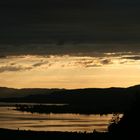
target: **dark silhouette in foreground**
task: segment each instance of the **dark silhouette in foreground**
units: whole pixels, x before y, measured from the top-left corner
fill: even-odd
[[[137,94],[136,99],[136,100],[133,105],[130,109],[129,111],[125,112],[123,117],[121,118],[119,122],[116,123],[114,119],[114,123],[111,124],[108,129],[110,134],[114,136],[115,138],[119,137],[118,138],[122,137],[129,138],[138,138],[139,140],[140,136],[139,134],[140,132],[140,127],[139,129],[140,123],[140,98],[139,94]]]
[[[73,133],[69,132],[47,132],[39,131],[41,132],[36,131],[38,132],[32,131],[16,130],[0,129],[0,139],[7,140],[11,139],[16,140],[27,140],[25,139],[34,140],[60,140],[58,139],[63,140],[83,140],[81,139],[87,140],[94,139],[92,140],[96,139],[101,140],[99,139],[103,140],[107,138],[108,138],[108,133],[100,133],[96,132],[90,133],[83,133],[71,132]]]
[[[57,111],[60,111],[60,113],[64,113],[67,111],[73,113],[84,113],[84,112],[89,114],[92,113],[99,113],[97,114],[104,113],[123,113],[123,112],[128,110],[132,104],[135,98],[135,94],[139,91],[140,91],[140,86],[133,86],[135,87],[123,88],[115,88],[95,89],[97,88],[85,89],[66,90],[50,89],[24,89],[16,90],[18,89],[11,90],[3,88],[0,91],[0,95],[4,92],[8,94],[9,93],[16,93],[17,97],[4,98],[0,98],[0,102],[4,102],[23,103],[36,103],[43,104],[41,103],[50,104],[67,104],[67,106],[62,106],[57,109],[59,107],[52,106],[54,107],[46,107],[49,108],[45,111],[43,106],[33,106],[32,111],[35,111],[40,113],[44,111],[44,113],[49,113],[49,109],[52,112],[57,113]],[[20,94],[24,95],[22,94],[28,95],[24,97],[19,97]],[[29,105],[28,110],[30,107],[30,111],[32,109]],[[38,108],[40,109],[42,110],[38,110]]]
[[[85,140],[89,140],[93,139],[98,140],[102,140],[109,139],[107,140],[122,139],[139,139],[140,137],[139,131],[140,121],[140,109],[139,111],[140,103],[140,97],[139,93],[140,93],[139,87],[137,88],[134,89],[136,90],[130,89],[134,95],[135,95],[133,99],[133,103],[129,109],[124,112],[124,116],[118,122],[119,118],[118,117],[111,123],[108,129],[110,131],[106,132],[96,132],[96,131],[92,133],[81,133],[71,132],[73,133],[65,132],[42,132],[28,131],[14,130],[0,129],[0,139],[7,140],[11,139],[18,140],[23,140],[27,139],[34,140],[59,140],[57,139],[66,140],[74,140],[72,139],[79,140],[83,139]]]
[[[96,132],[96,131],[92,133],[83,133],[71,132],[73,133],[67,132],[38,132],[32,131],[14,130],[0,129],[0,138],[6,140],[12,139],[16,140],[18,139],[23,140],[27,139],[34,140],[39,140],[39,139],[43,140],[47,139],[48,140],[59,140],[57,139],[66,140],[71,140],[73,139],[78,140],[85,139],[83,140],[88,140],[92,139],[99,140],[110,139],[108,140],[117,139],[129,139],[129,138],[133,139],[137,138],[138,140],[140,136],[139,133],[140,119],[139,109],[140,101],[139,103],[140,99],[138,95],[136,98],[136,100],[130,110],[125,112],[123,117],[120,119],[116,115],[116,120],[114,119],[112,123],[110,125],[108,129],[110,131],[106,132]],[[119,121],[118,121],[119,119],[121,120]]]

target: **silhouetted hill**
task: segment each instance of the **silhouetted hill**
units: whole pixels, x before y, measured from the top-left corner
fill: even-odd
[[[140,85],[134,85],[136,86],[132,86],[127,89],[136,90],[140,90]]]
[[[112,123],[109,127],[109,133],[111,133],[115,138],[119,139],[120,137],[122,138],[135,139],[135,138],[139,139],[140,135],[139,134],[140,119],[140,97],[138,94],[137,97],[135,101],[129,110],[124,112],[124,115],[118,123]],[[138,87],[139,89],[139,86],[135,86]]]
[[[135,92],[140,90],[140,85],[134,85],[136,86],[132,86],[127,88],[118,88],[114,87],[108,88],[94,88],[80,89],[68,90],[64,89],[60,89],[54,88],[55,89],[41,88],[27,88],[19,89],[3,87],[0,87],[0,98],[22,97],[28,96],[29,99],[31,97],[36,98],[38,96],[46,96],[45,94],[52,96],[54,96],[58,94],[73,94],[77,93],[84,94],[95,93],[93,94],[98,93],[98,94],[105,93],[123,93],[127,91],[132,92],[132,90],[135,91]],[[49,94],[53,93],[53,95],[51,95]]]
[[[0,98],[11,97],[16,97],[18,95],[15,93],[16,89],[12,88],[0,87]]]
[[[51,93],[55,91],[63,90],[65,89],[56,89],[58,88],[54,89],[50,89],[36,88],[26,88],[20,89],[10,88],[4,87],[0,87],[0,98],[8,98],[15,97],[13,98],[19,97],[23,97],[36,94],[42,94]]]
[[[23,89],[15,90],[15,92],[19,94],[25,95],[27,96],[21,97],[14,97],[10,98],[0,99],[0,101],[7,102],[23,102],[42,103],[52,103],[63,104],[67,104],[71,107],[70,111],[72,108],[79,111],[80,112],[86,111],[87,112],[104,112],[123,112],[126,110],[128,110],[137,97],[139,92],[140,92],[139,87],[140,86],[133,86],[135,87],[123,88],[104,88],[100,89],[98,88],[78,89],[73,90],[55,89]]]

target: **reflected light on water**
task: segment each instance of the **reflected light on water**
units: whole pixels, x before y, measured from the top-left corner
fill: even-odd
[[[99,116],[101,115],[91,115],[71,114],[41,114],[33,113],[35,114],[13,110],[15,108],[13,107],[0,107],[0,126],[1,128],[16,129],[25,130],[44,131],[49,131],[74,132],[93,132],[94,130],[99,131],[107,131],[107,128],[109,123],[112,118],[113,115],[111,114],[105,115]]]

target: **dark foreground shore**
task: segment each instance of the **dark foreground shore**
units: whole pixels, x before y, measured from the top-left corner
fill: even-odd
[[[102,139],[100,140],[109,139],[111,137],[109,133],[101,133],[97,132],[89,133],[85,133],[69,132],[48,132],[38,131],[40,132],[32,131],[17,130],[1,129],[0,130],[0,139],[3,140],[11,140],[9,139],[16,140],[27,140],[25,139],[32,140],[83,140],[81,139],[85,140],[89,140],[93,139],[98,140]]]

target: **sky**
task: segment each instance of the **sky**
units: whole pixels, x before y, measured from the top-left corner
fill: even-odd
[[[139,19],[140,11],[140,0],[48,0],[45,2],[36,2],[32,0],[25,1],[11,0],[1,0],[0,3],[0,76],[0,86],[4,87],[25,88],[66,88],[70,89],[77,88],[86,88],[97,87],[101,88],[108,87],[127,87],[133,85],[140,84],[140,17]]]

